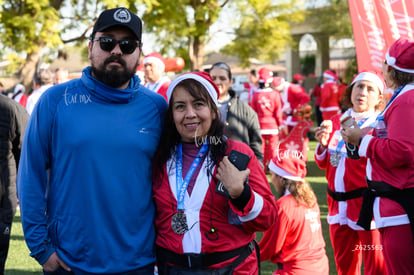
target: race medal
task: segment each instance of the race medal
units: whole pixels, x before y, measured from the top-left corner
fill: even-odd
[[[337,153],[333,153],[332,155],[331,153],[330,161],[331,165],[335,167],[337,167],[341,158],[341,154]]]
[[[188,231],[187,220],[184,211],[179,211],[173,215],[171,223],[171,226],[175,234],[181,235]]]

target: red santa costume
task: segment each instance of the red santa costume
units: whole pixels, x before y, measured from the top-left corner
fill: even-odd
[[[166,95],[168,88],[168,87],[171,82],[171,81],[167,76],[161,75],[164,73],[165,69],[165,65],[164,60],[160,54],[155,52],[154,52],[145,56],[145,57],[143,61],[144,68],[146,64],[150,63],[157,68],[160,72],[160,76],[158,80],[154,81],[149,81],[149,80],[143,85],[147,88],[153,91],[158,93],[164,97],[167,101],[167,95]]]
[[[266,171],[267,165],[272,158],[279,139],[279,127],[283,124],[282,111],[282,105],[279,93],[270,87],[270,84],[273,80],[271,72],[266,68],[261,68],[259,71],[259,82],[261,86],[253,94],[251,105],[252,109],[256,111],[261,129],[262,141],[262,151],[264,155],[263,163]]]
[[[183,234],[175,233],[172,227],[172,221],[177,212],[178,194],[182,193],[182,186],[178,185],[177,174],[182,168],[182,175],[186,174],[195,163],[185,166],[185,159],[188,152],[184,149],[195,144],[182,144],[183,161],[181,166],[177,158],[177,150],[173,150],[174,152],[161,169],[161,174],[153,173],[153,195],[156,207],[156,241],[158,257],[158,263],[186,267],[187,273],[201,265],[203,269],[222,268],[232,263],[240,254],[239,250],[248,249],[249,253],[246,257],[234,270],[234,274],[258,274],[257,252],[252,244],[256,231],[263,231],[269,228],[276,218],[276,210],[272,193],[261,165],[248,145],[227,138],[227,146],[226,156],[233,149],[248,155],[250,159],[248,166],[251,172],[245,185],[245,189],[248,201],[241,211],[235,204],[233,200],[221,192],[223,187],[216,179],[218,163],[212,167],[210,155],[207,150],[191,177],[194,184],[188,186],[183,197],[184,211],[188,228]],[[187,73],[177,77],[172,82],[167,94],[169,99],[176,84],[185,79],[196,79],[206,88],[217,105],[218,89],[210,78],[209,82],[193,76],[197,73]],[[218,258],[227,258],[226,260],[215,261]],[[228,254],[233,255],[228,259]]]
[[[320,211],[317,201],[310,207],[303,201],[299,195],[293,195],[287,190],[288,188],[279,187],[284,194],[276,202],[278,217],[271,229],[265,232],[262,239],[259,244],[261,261],[269,260],[274,263],[277,263],[279,268],[272,275],[307,275],[311,274],[320,275],[325,275],[329,274],[329,264],[325,249],[325,242],[323,238],[320,217]],[[298,184],[309,184],[304,182],[306,174],[306,163],[302,160],[293,156],[282,155],[284,156],[275,156],[269,165],[269,170],[284,180],[299,182]],[[272,174],[272,181],[278,190],[276,185],[281,183],[274,183]]]
[[[304,88],[296,84],[290,83],[283,80],[281,84],[275,83],[275,87],[280,93],[281,98],[283,106],[282,110],[284,118],[284,124],[289,127],[289,133],[292,128],[298,124],[298,118],[294,116],[295,111],[300,107],[305,104],[309,103],[311,97],[305,92]]]
[[[361,141],[358,154],[368,158],[367,173],[369,192],[364,200],[363,205],[365,211],[361,211],[359,223],[366,228],[372,215],[380,232],[388,274],[414,274],[414,199],[414,125],[412,121],[414,117],[414,84],[410,82],[397,88],[385,109],[378,117],[373,136],[364,136]],[[408,74],[414,75],[414,41],[401,38],[392,44],[386,55],[386,62],[383,66],[383,73],[386,79],[393,80],[389,74],[390,66],[396,70]]]
[[[297,74],[294,74],[293,79],[293,84],[297,85],[301,90],[302,92],[306,93],[306,91],[304,87],[302,86],[303,82],[303,81],[307,78],[299,73],[295,73]]]
[[[321,98],[320,107],[320,112],[321,110],[323,120],[327,120],[340,112],[340,104],[339,106],[340,99],[340,95],[337,83],[338,78],[336,74],[329,70],[326,70],[323,74],[324,82],[322,86],[320,94]]]
[[[25,87],[21,84],[16,84],[16,85],[14,88],[12,99],[19,103],[24,107],[26,107],[26,105],[28,97],[25,93]]]
[[[385,264],[378,230],[375,230],[375,224],[373,221],[371,226],[373,230],[367,232],[361,227],[356,224],[358,219],[362,203],[362,194],[367,188],[367,184],[365,179],[367,159],[362,157],[358,160],[348,158],[344,142],[340,132],[341,126],[339,114],[331,118],[332,124],[332,132],[327,149],[321,150],[320,144],[316,147],[315,154],[315,161],[320,168],[326,170],[326,177],[328,181],[328,194],[327,198],[328,206],[328,215],[327,219],[330,231],[330,237],[333,248],[338,274],[361,274],[362,255],[364,262],[364,274],[386,274],[385,269]],[[361,113],[357,113],[351,108],[344,113],[344,116],[352,116],[361,128],[372,127],[378,114],[374,109]],[[353,80],[351,84],[352,85],[359,81],[369,81],[376,85],[382,94],[384,87],[384,83],[375,73],[364,72],[357,75]]]

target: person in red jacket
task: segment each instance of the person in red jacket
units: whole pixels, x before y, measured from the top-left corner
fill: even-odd
[[[384,249],[384,253],[387,270],[387,274],[414,274],[414,151],[414,44],[414,40],[400,38],[393,43],[386,54],[382,70],[387,86],[395,90],[384,110],[377,116],[373,136],[364,134],[364,129],[355,124],[351,127],[344,127],[341,133],[346,142],[359,146],[358,154],[368,159],[366,174],[368,189],[364,197],[362,209],[358,222],[364,229],[369,229],[371,219],[374,217],[376,225],[381,235],[381,243]]]
[[[304,87],[303,86],[304,80],[307,78],[299,73],[295,73],[297,74],[294,74],[292,83],[296,85],[300,88],[302,92],[306,93],[306,91]]]
[[[282,105],[279,93],[273,89],[273,73],[267,68],[263,67],[258,71],[259,75],[259,88],[253,94],[251,105],[252,109],[257,113],[261,130],[262,142],[262,151],[264,155],[263,160],[264,170],[266,173],[268,163],[273,157],[273,155],[279,141],[279,130],[283,124],[282,109]]]
[[[326,70],[323,74],[323,84],[320,93],[321,98],[320,107],[320,112],[321,110],[323,120],[327,120],[336,114],[340,113],[340,96],[339,88],[337,83],[338,77],[332,70]]]
[[[340,117],[352,117],[360,127],[369,127],[374,123],[380,108],[385,84],[383,78],[372,72],[361,72],[355,76],[345,93],[345,103],[348,108],[342,116],[338,114],[330,119],[331,129],[324,128],[328,121],[324,121],[319,129],[315,130],[315,137],[318,143],[315,153],[315,161],[320,168],[326,170],[326,177],[328,181],[328,219],[331,241],[333,248],[338,274],[361,274],[362,258],[364,262],[364,274],[385,274],[385,264],[378,230],[365,231],[362,227],[357,225],[358,216],[361,209],[363,192],[367,189],[365,174],[367,163],[367,158],[354,159],[347,154],[347,147],[340,133],[341,126]]]
[[[294,115],[296,110],[303,106],[305,104],[309,103],[310,97],[302,87],[296,84],[287,82],[282,78],[281,82],[278,81],[274,83],[274,87],[280,94],[283,106],[282,110],[284,119],[284,124],[288,127],[287,132],[290,132],[298,123],[298,118]]]
[[[261,261],[269,260],[278,265],[278,269],[272,275],[286,275],[290,274],[301,275],[325,275],[329,274],[329,264],[325,249],[325,242],[322,233],[320,218],[320,211],[315,194],[310,186],[304,179],[306,175],[306,163],[292,152],[285,152],[275,156],[269,165],[272,183],[280,197],[276,202],[278,217],[271,229],[265,232],[259,244]]]
[[[220,119],[218,107],[218,96],[219,90],[208,73],[202,72],[192,72],[179,75],[172,82],[167,92],[169,107],[166,114],[163,132],[153,167],[153,196],[156,207],[155,225],[156,229],[157,263],[159,274],[258,274],[259,269],[258,256],[259,251],[255,247],[255,231],[266,231],[276,219],[276,210],[272,193],[261,165],[248,145],[231,139],[224,136],[225,125]],[[240,170],[233,164],[234,158],[229,156],[232,150],[240,151],[249,160],[247,167]],[[240,155],[236,161],[242,161],[244,156]]]
[[[164,75],[165,71],[165,62],[160,53],[153,52],[145,56],[143,61],[144,71],[144,77],[147,82],[143,85],[149,89],[160,94],[167,100],[166,92],[171,81],[168,77]]]

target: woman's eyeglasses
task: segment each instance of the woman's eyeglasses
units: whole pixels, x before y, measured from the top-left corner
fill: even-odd
[[[132,54],[138,46],[141,43],[131,39],[118,40],[108,37],[96,37],[91,40],[93,41],[99,41],[100,48],[104,51],[110,52],[111,51],[115,48],[118,43],[121,50],[124,54]]]

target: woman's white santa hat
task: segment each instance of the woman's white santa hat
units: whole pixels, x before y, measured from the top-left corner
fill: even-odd
[[[323,74],[323,77],[328,79],[331,80],[335,81],[338,80],[338,77],[333,71],[329,70],[325,70]]]
[[[355,76],[350,85],[352,85],[358,81],[367,81],[371,82],[375,85],[377,86],[380,91],[381,95],[382,94],[385,88],[385,83],[382,77],[378,76],[377,74],[372,72],[364,71],[365,72],[361,72]]]
[[[297,157],[293,154],[284,154],[282,155],[276,155],[270,162],[268,166],[271,171],[276,174],[286,179],[295,181],[299,181],[303,182],[307,172],[306,165],[305,161]]]
[[[167,98],[169,103],[174,90],[177,85],[184,80],[188,79],[192,79],[197,81],[204,86],[204,87],[208,92],[213,101],[218,106],[218,102],[219,90],[209,74],[205,72],[197,71],[199,72],[194,72],[184,73],[180,75],[173,79],[168,88],[167,93]]]
[[[154,64],[163,71],[165,70],[165,64],[164,60],[161,55],[160,53],[154,52],[145,56],[143,62],[144,66],[148,63]]]
[[[400,38],[394,42],[391,46],[386,54],[386,63],[397,70],[408,73],[414,73],[414,41],[404,38]]]

